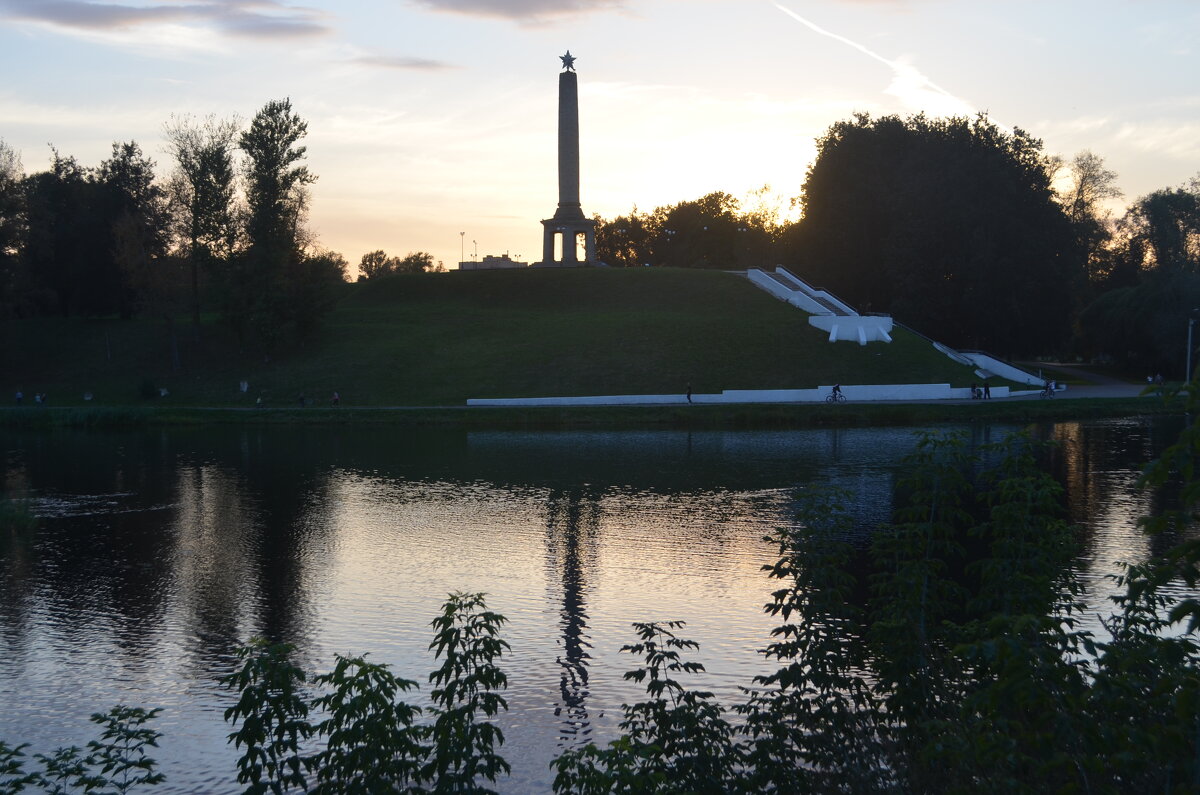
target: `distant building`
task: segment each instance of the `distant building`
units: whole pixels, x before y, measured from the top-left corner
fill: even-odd
[[[459,262],[459,270],[480,270],[524,268],[528,267],[528,263],[524,262],[515,261],[510,258],[508,254],[497,256],[485,255],[481,261]]]

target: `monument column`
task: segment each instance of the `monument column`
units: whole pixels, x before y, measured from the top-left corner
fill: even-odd
[[[575,214],[583,218],[579,196],[579,135],[577,74],[573,71],[563,71],[559,77],[558,150],[559,201],[556,215]]]
[[[564,70],[559,75],[558,120],[558,177],[559,199],[553,218],[543,220],[543,258],[535,267],[573,267],[581,264],[599,265],[595,252],[595,222],[587,218],[581,208],[579,193],[579,128],[577,75],[573,66],[575,58],[568,52],[561,58]],[[577,241],[582,234],[584,241],[584,260],[578,260]],[[555,259],[556,238],[561,238],[561,259]]]

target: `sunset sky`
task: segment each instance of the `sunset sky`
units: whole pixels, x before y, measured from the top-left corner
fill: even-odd
[[[0,0],[0,137],[20,153],[26,173],[47,168],[51,144],[89,167],[108,156],[113,141],[137,139],[165,176],[171,165],[161,130],[172,114],[251,117],[266,101],[287,97],[309,125],[308,164],[316,174],[309,224],[321,243],[356,264],[363,253],[380,247],[395,256],[423,249],[453,269],[461,251],[538,259],[542,226],[557,204],[555,129],[559,55],[570,49],[580,77],[582,209],[609,217],[724,190],[740,198],[768,183],[784,204],[799,193],[818,135],[854,112],[948,115],[987,111],[998,124],[1025,128],[1063,157],[1091,148],[1117,173],[1127,202],[1160,187],[1176,187],[1200,172],[1200,8],[1195,1],[1067,0],[365,0]]]

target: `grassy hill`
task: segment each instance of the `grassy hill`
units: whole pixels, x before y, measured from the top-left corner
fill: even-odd
[[[207,320],[199,340],[193,340],[187,322],[180,323],[183,370],[172,372],[164,323],[153,319],[117,320],[37,319],[7,323],[0,349],[0,387],[7,402],[19,387],[30,403],[33,392],[48,392],[54,405],[82,404],[85,390],[101,405],[137,403],[144,383],[168,388],[169,402],[184,405],[247,405],[262,393],[271,405],[296,405],[301,394],[325,403],[336,389],[346,405],[461,405],[469,397],[499,397],[682,393],[689,381],[697,394],[725,389],[802,388],[831,384],[948,382],[963,387],[975,379],[972,372],[934,351],[927,341],[896,328],[893,344],[827,343],[826,334],[808,325],[806,315],[760,291],[743,278],[723,272],[659,269],[540,269],[398,276],[350,286],[314,340],[267,360],[241,352],[214,318]],[[239,395],[236,384],[244,378],[251,386],[248,396]]]

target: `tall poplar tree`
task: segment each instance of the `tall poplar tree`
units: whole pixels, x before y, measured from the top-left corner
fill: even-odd
[[[317,179],[303,163],[307,147],[297,144],[307,134],[307,123],[293,112],[290,99],[269,101],[253,118],[248,129],[239,136],[239,145],[246,156],[243,172],[248,213],[246,230],[248,247],[227,283],[227,311],[243,340],[247,332],[253,333],[259,344],[269,351],[292,332],[311,326],[319,309],[304,298],[312,294],[301,283],[305,277],[302,220],[307,198],[305,187]]]

